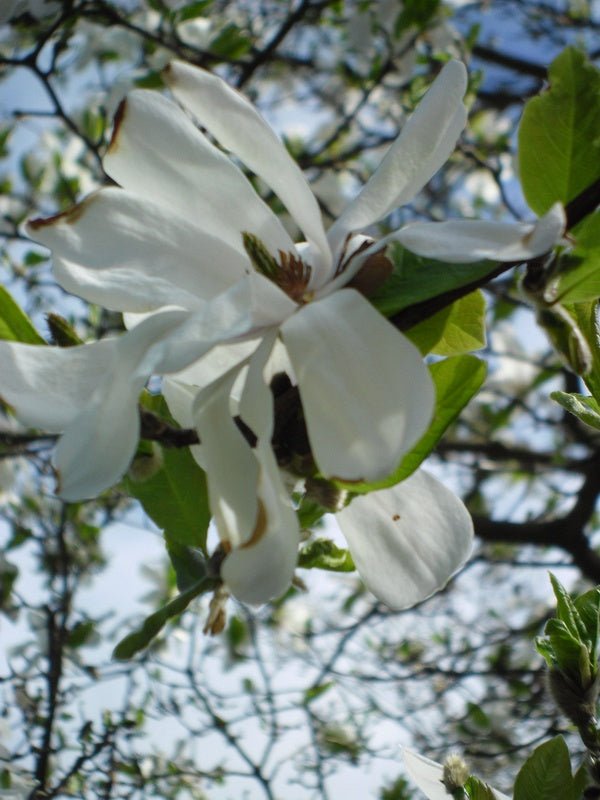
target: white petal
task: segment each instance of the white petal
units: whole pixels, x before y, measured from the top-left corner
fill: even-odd
[[[127,469],[134,454],[139,434],[139,414],[136,403],[144,383],[132,383],[125,379],[115,383],[110,376],[106,376],[111,382],[110,391],[104,391],[87,407],[62,436],[56,449],[53,461],[59,477],[57,492],[66,501],[75,501],[93,497],[119,480]]]
[[[420,470],[397,486],[357,497],[336,516],[339,524],[347,540],[353,559],[361,577],[372,593],[389,607],[396,609],[406,608],[422,601],[444,586],[452,574],[464,564],[472,549],[473,527],[471,517],[460,499],[424,470]]]
[[[15,409],[18,419],[26,425],[54,433],[62,432],[82,411],[111,366],[114,357],[116,340],[105,340],[100,342],[69,348],[49,347],[24,344],[0,340],[0,396]]]
[[[268,445],[271,439],[274,423],[273,396],[264,376],[265,367],[273,349],[278,332],[273,328],[265,337],[250,360],[242,394],[239,403],[239,414],[241,418],[250,428],[260,441]]]
[[[193,415],[201,442],[200,451],[202,461],[206,464],[210,506],[221,540],[235,549],[251,539],[257,523],[259,509],[257,500],[258,464],[251,448],[234,422],[229,402],[229,396],[239,370],[235,367],[220,379],[199,393],[193,405]]]
[[[188,321],[177,331],[177,335],[159,344],[160,356],[153,352],[154,370],[161,374],[181,371],[219,344],[258,337],[293,313],[297,306],[273,283],[258,273],[251,273],[233,287],[209,303],[200,311],[189,316]]]
[[[247,361],[249,357],[258,345],[260,340],[252,340],[231,344],[219,345],[185,369],[170,377],[164,378],[162,386],[164,395],[171,412],[179,424],[183,427],[189,427],[193,426],[191,414],[191,401],[186,401],[184,397],[193,398],[199,389],[207,386],[215,381],[235,366]]]
[[[449,800],[450,796],[446,790],[443,783],[443,766],[419,754],[404,748],[402,752],[404,764],[406,771],[413,781],[429,800]]]
[[[66,500],[75,501],[95,496],[120,479],[128,467],[135,450],[139,434],[139,413],[137,407],[138,396],[152,371],[152,362],[148,355],[161,337],[168,336],[185,318],[181,313],[170,312],[156,315],[116,339],[114,355],[110,369],[101,374],[94,393],[89,396],[81,413],[71,422],[60,440],[53,460],[59,476],[58,494]]]
[[[350,289],[344,289],[303,307],[282,325],[281,331],[298,383],[313,453],[323,475],[351,480],[377,480],[387,475],[397,466],[402,456],[424,433],[430,421],[434,402],[433,384],[418,350],[358,293]]]
[[[103,163],[106,172],[124,188],[140,197],[149,198],[225,242],[244,255],[241,231],[249,231],[259,237],[274,255],[278,249],[293,250],[293,244],[277,217],[258,196],[249,182],[227,157],[211,144],[177,105],[153,91],[136,90],[130,94],[118,112],[112,141]]]
[[[454,263],[466,263],[483,259],[509,262],[527,260],[550,251],[563,235],[565,227],[564,210],[560,204],[555,204],[549,212],[535,223],[507,223],[478,220],[454,220],[436,223],[413,223],[386,237],[380,244],[393,240],[398,241],[409,250],[419,255]]]
[[[412,115],[404,125],[399,136],[392,145],[378,168],[357,197],[352,201],[329,231],[328,238],[335,253],[348,234],[361,230],[386,216],[391,210],[410,201],[434,175],[449,157],[466,122],[467,112],[462,100],[467,87],[467,74],[464,65],[457,61],[450,61],[442,70]]]
[[[252,540],[229,554],[222,565],[221,575],[233,595],[242,601],[251,604],[261,604],[281,595],[289,588],[295,570],[299,540],[299,529],[296,516],[280,476],[279,470],[269,444],[258,447],[255,452],[259,465],[258,495],[260,506],[259,518]]]
[[[142,312],[168,305],[195,308],[228,288],[244,276],[250,268],[249,260],[224,242],[203,231],[187,219],[157,205],[153,201],[133,195],[122,189],[109,188],[97,192],[69,211],[49,219],[30,222],[26,228],[30,236],[51,249],[55,257],[54,270],[57,281],[68,291],[110,309]]]
[[[450,796],[443,785],[443,766],[413,751],[403,748],[402,753],[404,765],[408,774],[429,800],[449,800]],[[492,788],[496,800],[510,800],[510,798]]]
[[[236,154],[245,165],[265,181],[279,197],[303,232],[307,240],[314,244],[321,256],[324,269],[330,265],[330,254],[318,204],[303,174],[274,132],[248,100],[230,87],[218,76],[179,61],[171,62],[165,73],[165,78],[174,95],[223,146]]]

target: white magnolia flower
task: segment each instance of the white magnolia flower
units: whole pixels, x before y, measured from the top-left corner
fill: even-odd
[[[410,750],[404,748],[403,753],[404,764],[407,772],[413,781],[429,800],[449,800],[452,796],[444,784],[444,766]],[[510,800],[510,798],[494,789],[491,789],[496,800]]]
[[[232,406],[232,387],[240,368],[236,364],[198,395],[198,387],[182,381],[181,375],[165,382],[165,396],[176,419],[187,428],[195,421],[203,445],[193,451],[202,467],[206,467],[211,507],[221,538],[229,552],[220,572],[232,594],[247,603],[263,603],[287,590],[296,565],[300,529],[270,445],[273,428],[273,396],[261,376],[272,342],[265,339],[250,361],[248,375],[238,402]],[[397,486],[359,496],[335,515],[346,540],[357,570],[370,592],[393,609],[403,609],[420,602],[439,590],[467,559],[472,548],[473,524],[463,502],[426,471],[422,469]],[[256,448],[251,448],[232,419],[234,412],[258,437]],[[201,364],[186,373],[206,376],[214,365]],[[253,528],[248,526],[256,519],[256,494],[253,487],[258,486],[258,521]],[[227,361],[221,353],[216,370]]]
[[[325,234],[319,207],[301,171],[259,113],[219,77],[176,61],[165,76],[178,101],[227,149],[277,193],[307,240],[296,245],[241,171],[197,129],[184,110],[155,92],[134,90],[120,108],[104,169],[120,187],[102,189],[65,214],[29,223],[30,235],[53,250],[55,277],[66,290],[111,309],[127,312],[128,323],[138,325],[119,338],[65,350],[0,342],[0,392],[26,424],[63,434],[55,456],[62,497],[73,500],[95,495],[122,476],[134,452],[139,431],[136,399],[148,376],[175,373],[193,364],[216,345],[249,340],[261,355],[248,363],[246,383],[262,387],[245,395],[264,405],[267,389],[262,373],[276,338],[284,345],[300,394],[313,456],[322,475],[351,481],[380,479],[391,472],[428,426],[434,402],[433,384],[416,348],[349,285],[360,269],[367,270],[384,244],[394,238],[418,252],[434,250],[447,259],[528,258],[549,249],[562,231],[563,217],[555,210],[535,225],[497,225],[483,222],[415,223],[376,243],[359,233],[414,197],[448,158],[465,123],[466,70],[458,61],[446,65],[368,183]],[[194,404],[193,422],[200,432],[211,486],[211,503],[223,541],[231,551],[224,569],[258,554],[260,542],[281,542],[274,533],[293,518],[269,444],[268,425],[246,399],[243,418],[260,443],[253,451],[232,428],[225,434],[227,402],[241,364],[218,383],[213,378]],[[209,418],[219,415],[218,441],[211,444]],[[231,474],[231,464],[239,458],[252,477]],[[281,558],[291,568],[291,543]]]

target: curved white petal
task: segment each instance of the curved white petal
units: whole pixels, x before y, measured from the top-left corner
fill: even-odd
[[[177,105],[153,91],[137,90],[129,94],[117,114],[113,139],[103,162],[105,170],[116,182],[137,196],[150,199],[223,241],[243,255],[242,231],[249,231],[260,238],[271,252],[276,254],[278,249],[293,251],[293,244],[277,217],[259,197],[243,174],[228,158],[209,142]]]
[[[433,384],[418,350],[358,293],[351,289],[343,289],[302,308],[282,325],[281,332],[298,383],[313,453],[323,475],[351,480],[377,480],[389,474],[398,464],[402,456],[424,433],[430,421],[434,402]]]
[[[217,345],[260,336],[294,312],[297,307],[276,285],[258,273],[251,273],[229,290],[205,305],[201,311],[189,315],[187,320],[178,330],[176,335],[157,344],[157,350],[150,354],[154,364],[153,369],[159,374],[180,372]]]
[[[197,391],[215,381],[236,365],[242,366],[242,362],[246,362],[261,340],[251,339],[250,340],[228,344],[218,345],[205,355],[180,372],[163,380],[163,393],[167,402],[171,405],[169,398],[171,384],[175,382],[183,386],[189,386],[191,391]],[[184,427],[188,427],[192,424],[189,416],[184,415],[180,418],[180,411],[170,410],[176,420]]]
[[[258,438],[259,442],[269,445],[273,430],[274,423],[273,396],[264,376],[265,368],[274,346],[277,336],[277,330],[273,329],[267,333],[250,360],[239,404],[239,415]]]
[[[67,427],[55,451],[54,462],[59,478],[58,494],[66,500],[74,501],[93,497],[120,479],[128,467],[136,448],[139,432],[138,396],[152,371],[152,362],[148,355],[156,346],[156,342],[176,330],[186,316],[178,311],[155,315],[114,340],[114,354],[110,368],[101,373],[94,392],[89,395],[82,411]],[[68,384],[65,391],[80,391],[76,379],[72,388]]]
[[[279,596],[289,588],[295,570],[300,536],[296,515],[282,481],[279,470],[269,445],[260,445],[255,452],[259,468],[259,476],[257,489],[260,508],[258,522],[252,540],[231,552],[224,561],[221,570],[221,576],[234,596],[245,603],[259,605]]]
[[[349,505],[335,516],[347,540],[354,562],[365,584],[375,596],[391,608],[403,609],[422,601],[444,586],[452,574],[462,566],[472,550],[473,524],[469,514],[461,500],[427,472],[420,470],[401,483],[391,488],[356,497]]]
[[[53,460],[58,476],[57,494],[67,501],[77,501],[95,496],[118,481],[127,469],[135,452],[139,434],[139,416],[137,401],[144,382],[133,383],[125,379],[114,383],[111,376],[106,376],[111,382],[109,391],[104,391],[88,406],[65,432],[58,443]]]
[[[165,79],[175,96],[222,145],[237,155],[244,164],[266,182],[280,198],[306,237],[317,249],[321,256],[322,269],[328,269],[331,259],[330,252],[324,230],[319,206],[303,174],[272,129],[247,99],[230,87],[218,76],[179,61],[173,61],[165,72]],[[253,233],[259,234],[255,229],[247,228]]]
[[[196,428],[201,441],[200,457],[206,465],[210,507],[222,542],[234,549],[250,540],[257,525],[259,510],[257,495],[258,466],[254,453],[234,421],[229,402],[230,393],[238,373],[237,366],[199,393],[194,402],[192,412]]]
[[[404,765],[409,776],[429,800],[449,800],[450,796],[443,785],[443,766],[415,752],[404,748],[402,754]],[[510,798],[492,788],[496,800],[510,800]]]
[[[409,250],[419,255],[453,263],[466,263],[483,259],[511,262],[527,260],[550,251],[563,235],[566,221],[563,207],[557,202],[546,215],[534,223],[507,223],[479,220],[453,220],[435,223],[419,222],[410,224],[386,237],[381,243],[396,240]]]
[[[116,340],[112,339],[70,348],[49,347],[23,344],[9,341],[0,341],[0,396],[15,409],[18,419],[26,425],[54,433],[62,432],[84,409],[111,366],[115,354]]]
[[[142,312],[169,305],[193,309],[230,287],[244,276],[251,268],[248,258],[219,239],[207,233],[188,220],[146,198],[138,197],[123,189],[107,188],[95,193],[69,211],[46,220],[37,220],[29,223],[26,228],[30,236],[53,251],[55,278],[67,291],[114,310]]]
[[[467,74],[464,65],[457,61],[450,61],[442,70],[412,115],[404,125],[399,136],[390,148],[376,171],[356,198],[352,201],[329,231],[328,236],[333,252],[337,251],[349,233],[358,231],[385,217],[391,210],[410,201],[434,175],[450,156],[467,119],[466,109],[462,101],[467,85]]]
[[[404,765],[407,773],[418,787],[425,795],[430,800],[449,800],[450,796],[446,790],[443,783],[443,766],[419,754],[404,748],[402,752]]]

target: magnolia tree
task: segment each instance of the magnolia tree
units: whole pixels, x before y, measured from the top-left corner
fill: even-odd
[[[2,288],[0,292],[1,504],[0,608],[6,620],[7,648],[0,669],[2,733],[0,798],[335,797],[345,791],[388,799],[573,800],[600,796],[600,729],[596,721],[600,593],[600,557],[595,548],[594,513],[599,488],[600,340],[597,306],[600,295],[600,77],[592,42],[600,24],[596,4],[385,2],[109,2],[21,2],[0,9],[0,44],[6,112],[2,132]],[[106,538],[119,527],[111,558],[134,578],[143,569],[154,587],[137,616],[115,598],[105,554]],[[168,563],[155,566],[157,534]],[[102,611],[89,593],[90,583],[108,604]]]

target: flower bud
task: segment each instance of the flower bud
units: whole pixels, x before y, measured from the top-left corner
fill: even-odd
[[[456,754],[450,754],[443,763],[443,776],[442,781],[448,793],[452,795],[458,791],[463,789],[470,775],[469,769],[467,765],[460,755]]]

